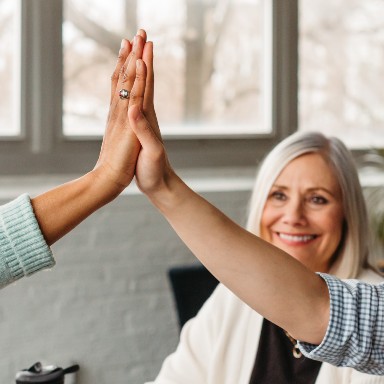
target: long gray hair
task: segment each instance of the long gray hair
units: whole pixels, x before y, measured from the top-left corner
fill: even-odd
[[[333,169],[341,187],[344,218],[344,223],[342,239],[334,257],[334,261],[329,272],[341,278],[356,278],[364,267],[368,265],[368,256],[370,248],[370,241],[366,206],[356,167],[351,153],[339,139],[332,137],[325,137],[322,133],[312,132],[297,132],[279,143],[267,156],[260,167],[256,178],[249,206],[247,229],[260,236],[260,223],[265,204],[273,184],[278,176],[290,161],[304,154],[319,152]]]

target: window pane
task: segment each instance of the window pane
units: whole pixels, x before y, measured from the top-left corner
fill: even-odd
[[[19,116],[18,110],[19,102],[16,97],[19,93],[18,79],[15,77],[19,75],[18,71],[19,57],[16,50],[20,47],[19,40],[19,32],[17,27],[18,7],[18,1],[12,0],[0,0],[0,80],[2,96],[0,107],[0,136],[11,136],[19,134],[20,126],[17,116]]]
[[[64,133],[68,135],[88,135],[101,134],[104,130],[109,94],[109,79],[116,60],[116,54],[123,36],[132,37],[139,26],[145,28],[149,37],[155,43],[155,69],[156,73],[155,104],[164,134],[223,134],[262,133],[269,132],[269,124],[265,123],[263,92],[264,81],[263,50],[263,6],[264,0],[150,0],[115,0],[113,8],[103,0],[65,0],[64,43],[65,72],[64,77]]]
[[[299,97],[300,113],[300,130],[319,130],[339,137],[351,147],[384,147],[384,109],[382,105],[384,99],[383,74],[384,52],[384,2],[380,0],[327,0],[315,2],[307,0],[301,0],[300,5],[300,89]]]

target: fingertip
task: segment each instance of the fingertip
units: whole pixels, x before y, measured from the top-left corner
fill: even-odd
[[[124,51],[126,51],[127,50],[129,42],[124,38],[123,38],[121,42],[119,53],[120,56]]]
[[[140,35],[144,40],[145,42],[147,38],[147,34],[145,30],[143,29],[138,29],[137,34],[138,35]]]
[[[130,43],[126,38],[122,39],[120,47],[118,54],[118,65],[122,65],[128,56],[131,51],[131,47],[132,47]]]

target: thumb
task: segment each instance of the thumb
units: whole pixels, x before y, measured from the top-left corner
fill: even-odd
[[[159,144],[161,144],[160,140],[157,137],[153,129],[143,114],[138,105],[132,105],[129,109],[128,113],[129,121],[131,128],[135,134],[142,145],[143,149],[148,150],[153,150],[158,149]]]

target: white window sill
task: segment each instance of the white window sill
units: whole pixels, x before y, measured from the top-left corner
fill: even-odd
[[[189,170],[182,170],[178,172],[182,179],[194,190],[199,193],[210,192],[222,192],[251,191],[253,187],[256,172],[254,167],[246,167],[242,168],[228,168]],[[4,201],[15,198],[21,194],[26,193],[35,196],[59,185],[79,177],[79,175],[43,175],[39,176],[0,176],[0,199]],[[367,187],[384,186],[384,172],[369,168],[363,170],[360,174],[360,179],[363,186]],[[134,182],[123,192],[123,195],[138,195],[140,192]]]
[[[226,169],[218,169],[192,170],[180,171],[179,174],[189,187],[200,193],[209,192],[251,191],[252,190],[255,173],[255,168],[230,168]],[[28,193],[32,197],[40,194],[59,185],[79,177],[79,175],[39,175],[37,176],[0,176],[0,200],[10,200],[24,193]],[[141,193],[134,182],[123,192],[123,195],[136,195]]]

